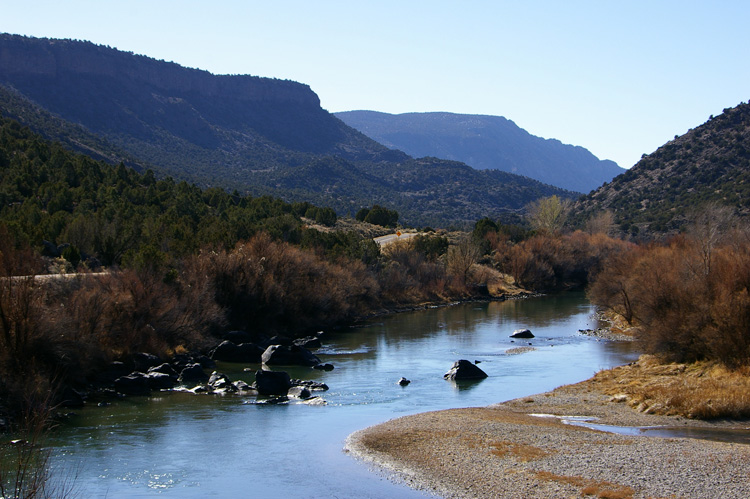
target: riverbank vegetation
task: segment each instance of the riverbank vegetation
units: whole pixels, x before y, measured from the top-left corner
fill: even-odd
[[[665,363],[664,359],[651,355],[643,355],[637,362],[597,373],[590,382],[599,390],[611,396],[613,401],[626,403],[635,410],[649,414],[658,414],[708,420],[721,418],[742,419],[750,418],[750,370],[748,365],[731,369],[717,361],[701,361],[689,363]]]
[[[615,312],[637,327],[637,335],[646,353],[658,354],[667,360],[676,362],[717,361],[730,367],[750,366],[750,231],[731,216],[727,209],[714,206],[703,209],[688,232],[674,237],[666,243],[633,246],[607,260],[588,292],[592,301]]]
[[[228,330],[243,330],[266,335],[302,336],[377,313],[487,294],[487,281],[497,273],[475,271],[476,254],[470,241],[455,245],[463,250],[452,250],[445,234],[432,231],[380,249],[369,230],[337,230],[337,217],[330,209],[266,198],[254,198],[154,177],[151,172],[137,172],[120,165],[115,167],[70,152],[35,135],[9,119],[0,123],[0,422],[17,418],[27,408],[65,402],[72,388],[83,390],[103,367],[142,351],[164,358],[188,351],[206,351]],[[369,212],[383,212],[395,224],[396,212],[375,206]]]
[[[510,225],[486,218],[478,221],[471,235],[426,229],[419,234],[381,247],[371,238],[384,228],[351,219],[342,224],[331,209],[267,198],[252,198],[211,188],[205,189],[75,155],[34,135],[11,120],[2,120],[0,132],[0,420],[38,404],[64,402],[69,388],[85,388],[91,377],[109,363],[144,351],[164,358],[188,351],[206,351],[229,329],[298,337],[379,313],[456,300],[587,289],[593,302],[625,319],[646,352],[674,362],[712,361],[738,372],[750,364],[750,246],[749,235],[727,209],[714,206],[695,215],[692,229],[665,242],[638,243],[609,236],[613,220],[606,212],[593,218],[584,230],[566,231],[563,224],[569,205],[554,197],[534,203],[524,224]],[[388,225],[396,223],[397,213],[377,206],[363,209],[361,219],[382,211]],[[75,274],[73,278],[38,277],[63,272]]]

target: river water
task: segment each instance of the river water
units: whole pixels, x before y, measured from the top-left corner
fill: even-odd
[[[295,403],[284,405],[257,404],[254,397],[165,393],[146,398],[131,397],[104,407],[87,407],[79,411],[53,437],[55,464],[78,470],[77,484],[83,497],[132,498],[146,497],[383,498],[413,498],[425,495],[387,480],[342,451],[345,438],[353,431],[404,415],[448,408],[482,406],[549,390],[590,377],[599,370],[634,360],[637,356],[629,344],[601,341],[578,333],[579,329],[595,328],[594,310],[581,293],[499,302],[464,304],[382,317],[345,332],[324,334],[324,348],[317,352],[323,361],[335,364],[335,371],[321,372],[308,369],[287,369],[292,377],[326,382],[331,390],[320,393],[328,405],[318,406]],[[441,377],[458,359],[477,361],[489,378],[460,386]],[[220,364],[217,369],[232,378],[253,382],[253,375],[242,370],[244,366]],[[513,340],[508,336],[518,328],[529,328],[536,336],[533,340]],[[531,343],[534,350],[515,355],[507,351]],[[396,384],[402,375],[412,381],[406,388]]]

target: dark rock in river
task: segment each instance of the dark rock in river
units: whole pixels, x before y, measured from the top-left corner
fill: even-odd
[[[208,382],[208,386],[213,390],[234,391],[235,389],[234,385],[230,381],[227,376],[221,373],[214,371],[211,375]]]
[[[287,396],[289,397],[293,397],[301,399],[309,399],[312,395],[309,389],[303,386],[293,386],[288,389]]]
[[[325,383],[308,380],[291,379],[290,383],[293,386],[302,386],[307,388],[313,391],[326,391],[330,388]]]
[[[486,373],[468,360],[460,360],[455,362],[450,370],[444,374],[444,379],[457,381],[464,380],[470,380],[483,379],[488,377]]]
[[[203,370],[202,366],[198,363],[194,363],[189,365],[182,370],[179,378],[180,382],[185,383],[203,383],[208,381],[209,377]]]
[[[177,371],[168,363],[164,363],[157,366],[148,369],[148,373],[159,373],[168,375],[176,379],[179,375]]]
[[[115,380],[114,385],[115,390],[119,393],[126,395],[136,396],[141,395],[150,395],[151,389],[149,381],[145,374],[137,372],[134,372],[126,376],[123,376]]]
[[[275,344],[268,347],[264,352],[262,356],[262,363],[270,365],[297,365],[311,367],[321,363],[320,359],[305,348],[294,345],[290,346],[278,345]]]
[[[245,382],[241,380],[239,380],[232,383],[236,391],[241,392],[249,392],[254,390],[252,387]]]
[[[330,371],[334,370],[334,366],[333,365],[329,363],[324,363],[326,364],[318,364],[314,366],[313,365],[313,369],[325,371]]]
[[[317,337],[311,336],[307,336],[309,337],[300,338],[293,341],[294,345],[309,349],[314,348],[320,348],[322,345],[320,339]]]
[[[291,346],[293,345],[293,339],[286,336],[280,335],[276,335],[266,340],[262,345],[267,348],[272,345],[276,345]]]
[[[516,338],[534,338],[534,336],[529,329],[518,329],[514,331],[514,333],[509,337]]]
[[[283,371],[272,371],[258,370],[255,374],[256,378],[255,387],[260,395],[285,395],[291,386],[291,382],[289,374]]]
[[[224,334],[223,339],[231,342],[237,345],[244,343],[251,343],[255,341],[255,340],[252,334],[246,331],[234,330],[236,331],[230,331]]]
[[[176,377],[169,375],[169,374],[152,371],[145,375],[151,389],[154,390],[168,390],[174,388],[176,381]]]
[[[230,341],[225,340],[214,349],[210,354],[211,358],[216,361],[240,363],[260,363],[263,352],[263,348],[251,343],[243,343],[238,345]]]

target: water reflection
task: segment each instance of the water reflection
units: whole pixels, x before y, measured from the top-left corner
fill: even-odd
[[[291,377],[327,383],[331,390],[319,394],[329,403],[325,406],[253,404],[254,398],[170,393],[156,397],[115,401],[110,407],[88,407],[55,437],[58,451],[68,459],[81,462],[84,472],[80,480],[84,496],[116,498],[165,496],[180,497],[243,497],[249,495],[248,483],[254,496],[279,497],[367,497],[424,498],[423,494],[384,480],[341,452],[345,437],[355,430],[402,415],[456,407],[481,406],[542,392],[589,377],[600,369],[628,362],[636,357],[630,346],[603,342],[578,334],[577,330],[596,327],[591,318],[593,310],[582,295],[467,304],[382,317],[346,332],[325,334],[325,347],[317,353],[323,362],[333,363],[335,370],[326,372],[302,368],[286,369]],[[452,383],[442,377],[458,359],[478,360],[489,378],[473,383]],[[505,351],[526,344],[512,341],[509,334],[521,327],[529,327],[537,337],[531,340],[535,350],[508,356]],[[220,364],[217,369],[232,378],[252,382],[257,365]],[[402,375],[412,381],[406,388],[396,384]]]
[[[600,431],[630,436],[640,436],[666,438],[688,438],[745,444],[750,446],[750,429],[720,428],[685,427],[654,426],[640,427],[611,425],[595,423],[593,418],[587,418],[579,420],[563,417],[563,422]]]

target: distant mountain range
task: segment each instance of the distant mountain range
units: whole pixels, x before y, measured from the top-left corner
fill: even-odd
[[[197,183],[200,187],[217,186],[253,195],[273,195],[292,201],[308,201],[333,208],[340,214],[352,214],[362,207],[380,204],[399,211],[403,222],[414,225],[444,225],[470,223],[484,216],[499,217],[518,212],[531,200],[555,194],[571,198],[575,194],[525,177],[498,171],[478,171],[462,163],[433,158],[415,159],[400,151],[391,150],[350,127],[320,107],[318,96],[305,84],[243,75],[221,76],[87,42],[37,38],[0,34],[0,112],[30,127],[34,131],[78,151],[111,161]]]
[[[578,192],[587,193],[625,171],[611,160],[600,160],[585,148],[564,144],[554,139],[545,139],[532,135],[504,117],[496,116],[456,114],[443,112],[392,114],[370,111],[349,111],[336,113],[337,117],[374,140],[391,148],[401,150],[414,157],[429,156],[463,162],[477,169],[493,169],[526,176],[551,185]]]
[[[728,206],[741,216],[750,213],[750,104],[742,103],[736,107],[724,109],[723,113],[667,143],[649,155],[645,155],[635,166],[606,185],[579,200],[574,207],[574,219],[582,222],[590,217],[607,210],[615,214],[615,221],[627,232],[634,234],[675,232],[684,227],[692,212],[700,210],[710,203]]]

